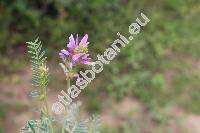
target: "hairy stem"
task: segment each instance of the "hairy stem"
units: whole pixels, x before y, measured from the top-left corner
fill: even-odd
[[[70,78],[68,78],[67,81],[67,87],[69,90],[70,86]],[[63,124],[61,133],[64,133],[65,131],[65,124],[64,126]],[[68,132],[71,133],[73,133],[69,130],[71,129],[67,129]],[[65,110],[65,112],[66,112],[66,111]],[[65,114],[65,113],[64,112],[64,114]]]
[[[44,97],[44,101],[43,99],[44,105],[44,109],[47,119],[49,119],[48,116],[49,116],[48,103],[47,90],[48,89],[44,88],[43,89],[44,93],[43,91]],[[51,133],[55,133],[54,132],[51,120],[49,122]]]

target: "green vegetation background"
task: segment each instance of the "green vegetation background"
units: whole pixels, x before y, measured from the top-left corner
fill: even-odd
[[[151,21],[141,31],[127,47],[123,48],[115,60],[110,64],[104,67],[104,71],[96,77],[95,81],[91,84],[85,92],[87,98],[89,111],[98,112],[102,109],[100,105],[102,99],[99,94],[103,94],[116,100],[120,100],[127,96],[134,97],[143,103],[150,110],[154,110],[168,106],[170,104],[176,104],[188,112],[196,114],[200,114],[200,67],[198,67],[200,63],[200,4],[199,0],[154,0],[152,1],[146,0],[68,0],[9,0],[0,0],[0,78],[2,83],[11,74],[23,69],[28,63],[26,51],[26,41],[34,40],[38,35],[45,46],[49,59],[54,60],[53,62],[59,62],[58,55],[58,51],[67,45],[68,35],[78,33],[82,35],[89,33],[90,49],[94,58],[98,53],[102,53],[117,37],[116,33],[119,32],[128,36],[128,27],[142,12],[148,16]],[[5,108],[0,110],[0,118],[4,119]],[[163,118],[156,114],[155,119],[162,120]]]

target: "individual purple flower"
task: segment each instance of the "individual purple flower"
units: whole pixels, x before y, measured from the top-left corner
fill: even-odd
[[[61,50],[59,54],[60,56],[63,60],[65,62],[68,58],[70,54],[67,50],[63,49],[64,50]]]
[[[72,68],[74,65],[79,64],[84,64],[91,65],[94,63],[90,61],[88,50],[88,43],[89,45],[88,39],[88,35],[86,34],[79,43],[78,39],[78,35],[77,33],[76,39],[75,39],[72,34],[69,38],[69,42],[67,46],[68,49],[67,50],[65,49],[61,50],[59,54],[63,61],[67,63],[69,68]]]

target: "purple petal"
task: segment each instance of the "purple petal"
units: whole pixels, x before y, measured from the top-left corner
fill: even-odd
[[[84,55],[83,53],[79,53],[72,56],[73,61],[75,61],[79,59],[80,57]]]
[[[86,34],[82,39],[80,43],[78,44],[81,45],[88,45],[90,43],[86,40],[88,40],[88,34]]]
[[[93,65],[95,63],[88,60],[83,60],[79,63],[89,65]]]
[[[70,54],[67,50],[63,49],[62,48],[61,52],[66,55],[70,55]]]
[[[59,54],[60,56],[64,62],[66,61],[70,54],[67,50],[63,49],[59,52]]]
[[[94,62],[90,61],[89,57],[88,59],[89,54],[84,54],[86,55],[82,56],[81,60],[82,59],[80,62],[81,64],[85,64],[90,65],[94,64]]]
[[[75,45],[78,46],[78,35],[77,33]]]
[[[67,47],[72,51],[73,49],[74,51],[75,45],[75,41],[73,35],[71,33],[71,36],[69,38],[69,43]]]
[[[88,60],[88,58],[89,54],[85,54],[82,58],[84,60]]]
[[[63,53],[60,52],[59,54],[60,58],[63,58],[61,59],[65,62],[67,58],[66,57]]]
[[[59,52],[60,57],[61,56],[63,56],[65,55],[61,52]]]

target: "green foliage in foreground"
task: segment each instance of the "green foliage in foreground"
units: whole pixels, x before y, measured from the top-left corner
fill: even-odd
[[[40,86],[42,88],[46,88],[48,83],[48,75],[45,76],[43,80],[41,79],[40,74],[41,72],[40,67],[46,62],[46,58],[48,58],[43,55],[45,55],[45,51],[42,51],[42,46],[41,42],[42,41],[38,42],[38,38],[34,41],[36,42],[26,42],[30,45],[27,46],[29,50],[28,51],[29,55],[30,54],[32,66],[32,70],[33,76],[32,74],[33,82],[33,86],[39,87]],[[42,83],[40,83],[40,81],[45,81]]]
[[[31,42],[27,42],[28,46],[28,52],[30,56],[32,64],[32,70],[33,76],[32,74],[33,83],[32,85],[34,86],[37,91],[38,89],[38,94],[39,98],[42,103],[43,104],[41,109],[40,110],[40,119],[38,120],[28,120],[26,124],[21,130],[22,132],[27,133],[36,133],[34,132],[41,133],[52,133],[57,132],[66,133],[64,132],[73,133],[99,133],[99,128],[98,130],[99,125],[98,118],[94,117],[84,120],[79,120],[78,118],[80,106],[80,103],[71,103],[71,105],[67,106],[65,106],[65,108],[61,115],[51,115],[49,110],[48,97],[48,87],[47,89],[49,76],[48,68],[46,65],[46,60],[45,51],[42,50],[42,45],[38,38],[35,41]],[[61,122],[61,126],[62,128],[60,131],[59,127],[54,126],[53,122]]]

